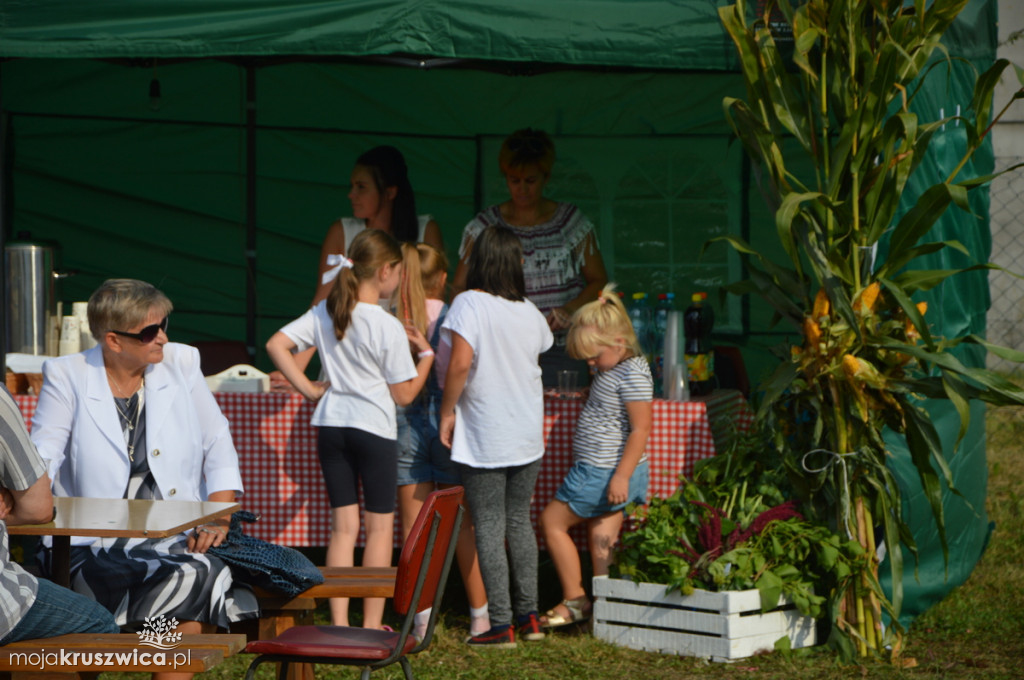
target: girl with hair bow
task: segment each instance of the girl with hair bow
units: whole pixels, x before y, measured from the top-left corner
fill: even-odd
[[[389,297],[399,285],[402,267],[402,253],[398,242],[384,231],[368,229],[358,234],[351,244],[350,256],[337,259],[328,297],[273,335],[266,346],[269,357],[297,391],[317,404],[310,423],[318,428],[318,452],[332,510],[331,532],[327,552],[327,566],[353,566],[355,545],[360,529],[359,488],[361,482],[365,504],[366,542],[362,566],[391,566],[398,455],[396,405],[407,406],[424,387],[435,355],[424,335],[413,326],[406,326],[378,305],[381,298]],[[308,380],[294,354],[314,347],[320,352],[326,383]],[[375,597],[364,602],[364,628],[382,628],[384,599]],[[348,598],[331,599],[332,624],[348,626]]]

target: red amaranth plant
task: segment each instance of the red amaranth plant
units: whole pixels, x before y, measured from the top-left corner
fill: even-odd
[[[755,535],[760,534],[771,521],[793,518],[804,519],[802,514],[797,509],[796,501],[790,500],[767,510],[758,515],[748,527],[742,530],[737,526],[730,535],[726,542],[730,549],[746,541]]]

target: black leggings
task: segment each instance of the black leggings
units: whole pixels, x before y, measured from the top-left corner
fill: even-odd
[[[396,439],[387,439],[352,427],[320,427],[318,431],[318,453],[332,509],[358,503],[359,482],[362,482],[365,511],[377,513],[390,513],[395,511],[397,486],[397,465],[398,449]]]

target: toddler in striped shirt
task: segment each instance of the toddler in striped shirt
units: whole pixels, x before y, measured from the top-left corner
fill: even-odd
[[[567,341],[567,352],[574,358],[586,360],[594,375],[587,400],[578,420],[573,443],[574,459],[573,465],[555,496],[540,516],[541,527],[563,590],[563,600],[541,617],[541,626],[553,628],[577,624],[590,618],[592,605],[584,589],[580,556],[568,531],[575,525],[586,522],[594,576],[607,574],[627,503],[645,503],[649,475],[645,449],[652,422],[653,382],[649,366],[641,350],[631,322],[613,284],[608,284],[597,300],[582,306],[573,315]]]

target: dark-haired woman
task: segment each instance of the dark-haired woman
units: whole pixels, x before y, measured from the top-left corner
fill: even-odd
[[[351,203],[353,216],[340,218],[331,225],[322,245],[317,289],[313,304],[327,297],[331,284],[323,282],[323,275],[335,266],[329,261],[334,256],[347,254],[354,235],[367,228],[379,229],[391,235],[399,242],[426,242],[444,252],[440,228],[430,215],[417,215],[414,194],[409,178],[405,160],[401,152],[393,146],[383,145],[371,149],[359,156],[352,171],[348,197]]]
[[[358,157],[351,174],[348,197],[352,207],[353,217],[340,217],[330,226],[322,244],[316,290],[311,306],[315,305],[326,298],[331,289],[334,278],[326,276],[328,272],[333,272],[342,258],[348,254],[353,238],[365,229],[378,229],[390,235],[398,242],[425,242],[444,252],[440,228],[430,215],[417,215],[414,194],[409,178],[407,165],[401,152],[393,146],[381,145],[368,150]],[[278,369],[269,374],[274,391],[294,391],[294,388]],[[305,370],[317,349],[312,347],[296,355],[296,361],[301,370]],[[387,307],[388,299],[384,298],[381,303]]]
[[[510,194],[509,200],[481,211],[464,229],[453,285],[456,292],[465,289],[468,260],[475,241],[486,226],[497,225],[507,227],[520,239],[524,256],[523,266],[527,296],[545,316],[555,336],[555,345],[541,357],[544,387],[556,386],[558,370],[577,370],[580,384],[587,384],[588,370],[585,363],[569,358],[565,351],[565,339],[573,312],[587,302],[595,300],[608,279],[592,224],[574,204],[551,200],[543,195],[555,158],[555,148],[550,138],[544,131],[527,128],[515,132],[505,139],[500,150],[498,162]]]

